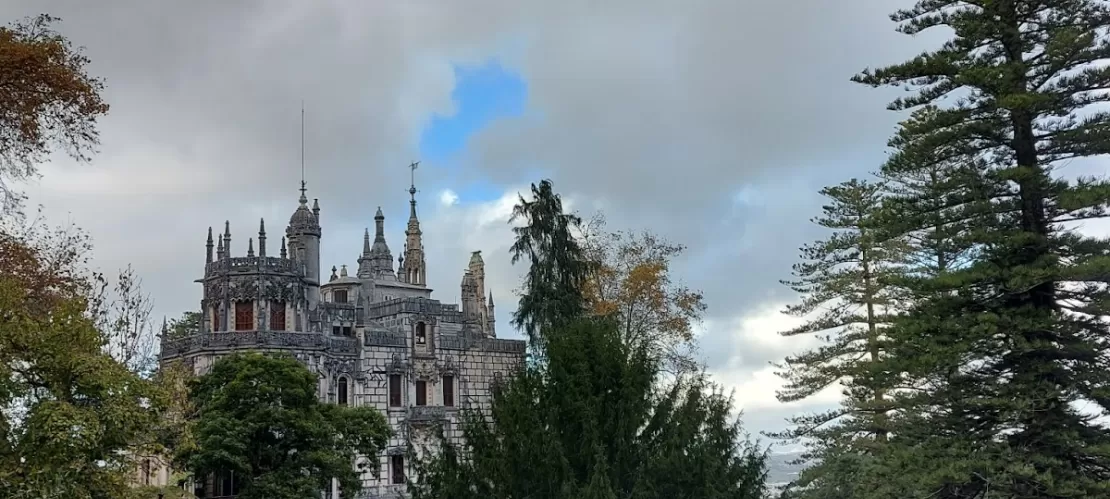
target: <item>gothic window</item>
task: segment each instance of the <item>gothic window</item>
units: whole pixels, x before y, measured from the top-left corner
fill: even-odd
[[[340,377],[338,381],[337,394],[337,399],[338,405],[348,405],[348,383],[346,377]]]
[[[220,324],[219,311],[213,308],[212,315],[212,327],[211,331],[215,332],[220,330]]]
[[[286,331],[286,305],[284,301],[272,301],[270,305],[270,329],[274,331]]]
[[[443,406],[454,407],[454,376],[446,375],[442,377],[443,393]]]
[[[399,407],[402,405],[401,386],[401,376],[398,374],[389,375],[389,403],[390,407]]]
[[[346,304],[348,297],[347,290],[335,290],[333,293],[333,303],[341,303]]]
[[[426,381],[422,380],[418,380],[416,383],[416,406],[425,406],[427,403],[427,390]]]
[[[404,456],[399,454],[391,455],[391,482],[394,484],[405,484]]]
[[[346,337],[353,337],[352,328],[351,326],[343,326],[342,329],[342,335]]]
[[[333,325],[332,330],[333,335],[337,336],[341,335],[341,327],[339,326],[334,326]]]
[[[417,344],[423,345],[427,343],[426,331],[426,327],[425,322],[420,321],[416,325],[416,340]]]
[[[254,305],[253,302],[247,301],[235,302],[235,330],[240,331],[247,331],[255,329],[253,310]]]

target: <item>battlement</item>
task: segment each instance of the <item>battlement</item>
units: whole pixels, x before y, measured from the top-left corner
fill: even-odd
[[[276,257],[250,256],[246,257],[235,257],[225,258],[205,264],[205,277],[235,273],[281,273],[296,274],[298,270],[295,260]]]

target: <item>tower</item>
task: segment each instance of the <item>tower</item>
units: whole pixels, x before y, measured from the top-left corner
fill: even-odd
[[[406,240],[403,255],[400,259],[399,279],[403,282],[426,287],[426,263],[422,239],[422,233],[416,211],[416,205],[415,194],[417,190],[414,184],[414,174],[419,162],[415,162],[409,165],[413,175],[409,190],[410,196],[410,214],[405,232]]]
[[[319,207],[318,200],[314,200],[313,209],[309,209],[307,202],[305,183],[302,179],[300,192],[299,205],[291,217],[286,232],[286,237],[291,259],[295,260],[299,268],[303,273],[304,279],[309,290],[308,296],[310,309],[314,309],[319,299],[320,271],[320,240],[322,232],[319,222]]]

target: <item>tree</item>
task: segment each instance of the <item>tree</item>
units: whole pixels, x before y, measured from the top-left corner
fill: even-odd
[[[586,280],[588,265],[574,231],[582,226],[580,217],[563,212],[561,197],[553,191],[551,180],[542,180],[539,185],[531,184],[532,200],[520,195],[511,215],[510,223],[521,220],[525,223],[512,229],[517,238],[510,249],[513,265],[526,257],[530,263],[518,306],[513,316],[512,325],[523,329],[533,343],[541,344],[547,329],[556,328],[566,321],[579,317],[585,305],[582,289]]]
[[[170,340],[182,338],[197,334],[199,333],[200,329],[201,313],[196,311],[187,311],[182,313],[181,318],[170,319],[161,339],[166,340]]]
[[[592,317],[565,324],[546,337],[546,363],[530,365],[509,380],[495,396],[488,413],[466,410],[462,429],[466,440],[460,447],[442,439],[439,452],[417,463],[419,483],[412,484],[414,498],[546,498],[613,497],[650,498],[694,497],[703,498],[759,498],[763,495],[765,454],[746,440],[738,420],[732,417],[731,401],[703,376],[685,375],[666,390],[658,391],[659,366],[643,348],[633,349],[623,343],[616,321]]]
[[[110,301],[106,301],[103,292],[98,299],[99,303],[107,306],[100,311],[98,319],[109,340],[106,348],[111,355],[130,369],[148,376],[154,370],[155,358],[155,335],[151,318],[151,313],[154,304],[150,296],[142,290],[142,281],[130,265],[120,271],[113,289],[114,295]]]
[[[60,19],[44,14],[0,28],[0,204],[5,210],[17,207],[19,199],[9,182],[23,180],[36,174],[38,165],[54,150],[59,149],[78,161],[87,161],[99,142],[96,120],[108,112],[108,105],[101,100],[102,81],[89,75],[86,68],[89,60],[63,36],[53,30],[52,25]]]
[[[78,270],[83,254],[72,247],[51,245],[56,240],[27,238],[8,230],[0,230],[0,439],[0,488],[6,497],[39,497],[110,498],[127,497],[131,463],[128,454],[157,416],[153,387],[102,350],[106,339],[88,311],[88,298],[95,283]],[[66,240],[72,235],[60,232],[52,234]]]
[[[664,361],[666,368],[676,373],[696,370],[697,364],[692,354],[695,347],[694,326],[700,322],[706,307],[702,294],[672,281],[671,265],[685,250],[684,246],[672,243],[648,231],[636,232],[606,231],[604,217],[599,213],[584,227],[582,242],[584,255],[591,264],[584,288],[584,297],[587,309],[600,316],[612,315],[617,318],[623,340],[632,347],[645,347],[651,355]]]
[[[1105,270],[1110,263],[1108,241],[1074,232],[1074,222],[1105,216],[1110,184],[1094,179],[1067,179],[1055,174],[1054,166],[1067,160],[1110,153],[1110,114],[1098,106],[1109,100],[1110,60],[1110,6],[1095,0],[1061,0],[976,2],[925,0],[892,16],[902,32],[913,35],[939,26],[952,29],[951,40],[904,63],[861,73],[854,80],[873,86],[905,86],[916,93],[891,103],[894,110],[934,107],[903,123],[891,145],[898,149],[883,172],[923,171],[942,160],[984,165],[977,181],[990,187],[975,208],[990,207],[969,226],[975,257],[966,266],[911,282],[917,301],[890,330],[894,347],[884,369],[920,383],[921,389],[901,397],[908,410],[898,416],[885,473],[931,497],[1098,497],[1110,495],[1110,432],[1075,407],[1082,403],[1103,414],[1110,409],[1110,377]]]
[[[802,262],[794,266],[795,280],[783,282],[802,296],[801,302],[787,307],[786,313],[808,319],[801,326],[780,333],[785,336],[816,336],[823,340],[823,346],[787,358],[777,368],[787,384],[776,395],[782,403],[804,400],[837,383],[843,385],[845,397],[839,408],[821,413],[796,416],[790,419],[793,428],[775,436],[790,440],[807,439],[808,451],[801,456],[801,461],[811,463],[794,484],[816,495],[850,496],[830,470],[845,465],[837,459],[848,447],[860,453],[886,439],[888,433],[887,414],[891,409],[889,397],[892,381],[875,370],[887,350],[885,330],[891,321],[896,295],[890,283],[892,277],[900,273],[901,241],[886,238],[876,225],[876,218],[883,200],[884,184],[853,180],[820,191],[829,199],[816,223],[835,232],[826,239],[802,248]]]
[[[354,497],[361,489],[360,475],[365,465],[355,466],[357,456],[376,456],[385,446],[390,430],[382,414],[371,407],[348,407],[322,403],[317,398],[317,376],[292,357],[247,353],[220,358],[209,371],[191,383],[191,399],[196,409],[192,437],[195,444],[182,450],[179,458],[197,478],[231,472],[239,478],[237,486],[239,499],[298,499],[317,496],[321,490],[330,489],[332,477],[338,481],[343,498]]]

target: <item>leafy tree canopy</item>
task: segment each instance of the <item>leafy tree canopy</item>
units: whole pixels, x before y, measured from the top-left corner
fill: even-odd
[[[317,395],[317,377],[296,359],[288,356],[273,356],[260,353],[243,353],[222,358],[211,366],[210,372],[193,380],[190,389],[195,418],[191,432],[192,444],[180,450],[178,458],[199,478],[230,472],[239,478],[237,486],[240,499],[300,499],[317,496],[321,490],[330,489],[332,477],[338,481],[343,498],[354,497],[362,489],[360,476],[365,465],[355,466],[357,455],[377,455],[385,447],[390,430],[382,414],[372,407],[347,407],[320,402]]]

